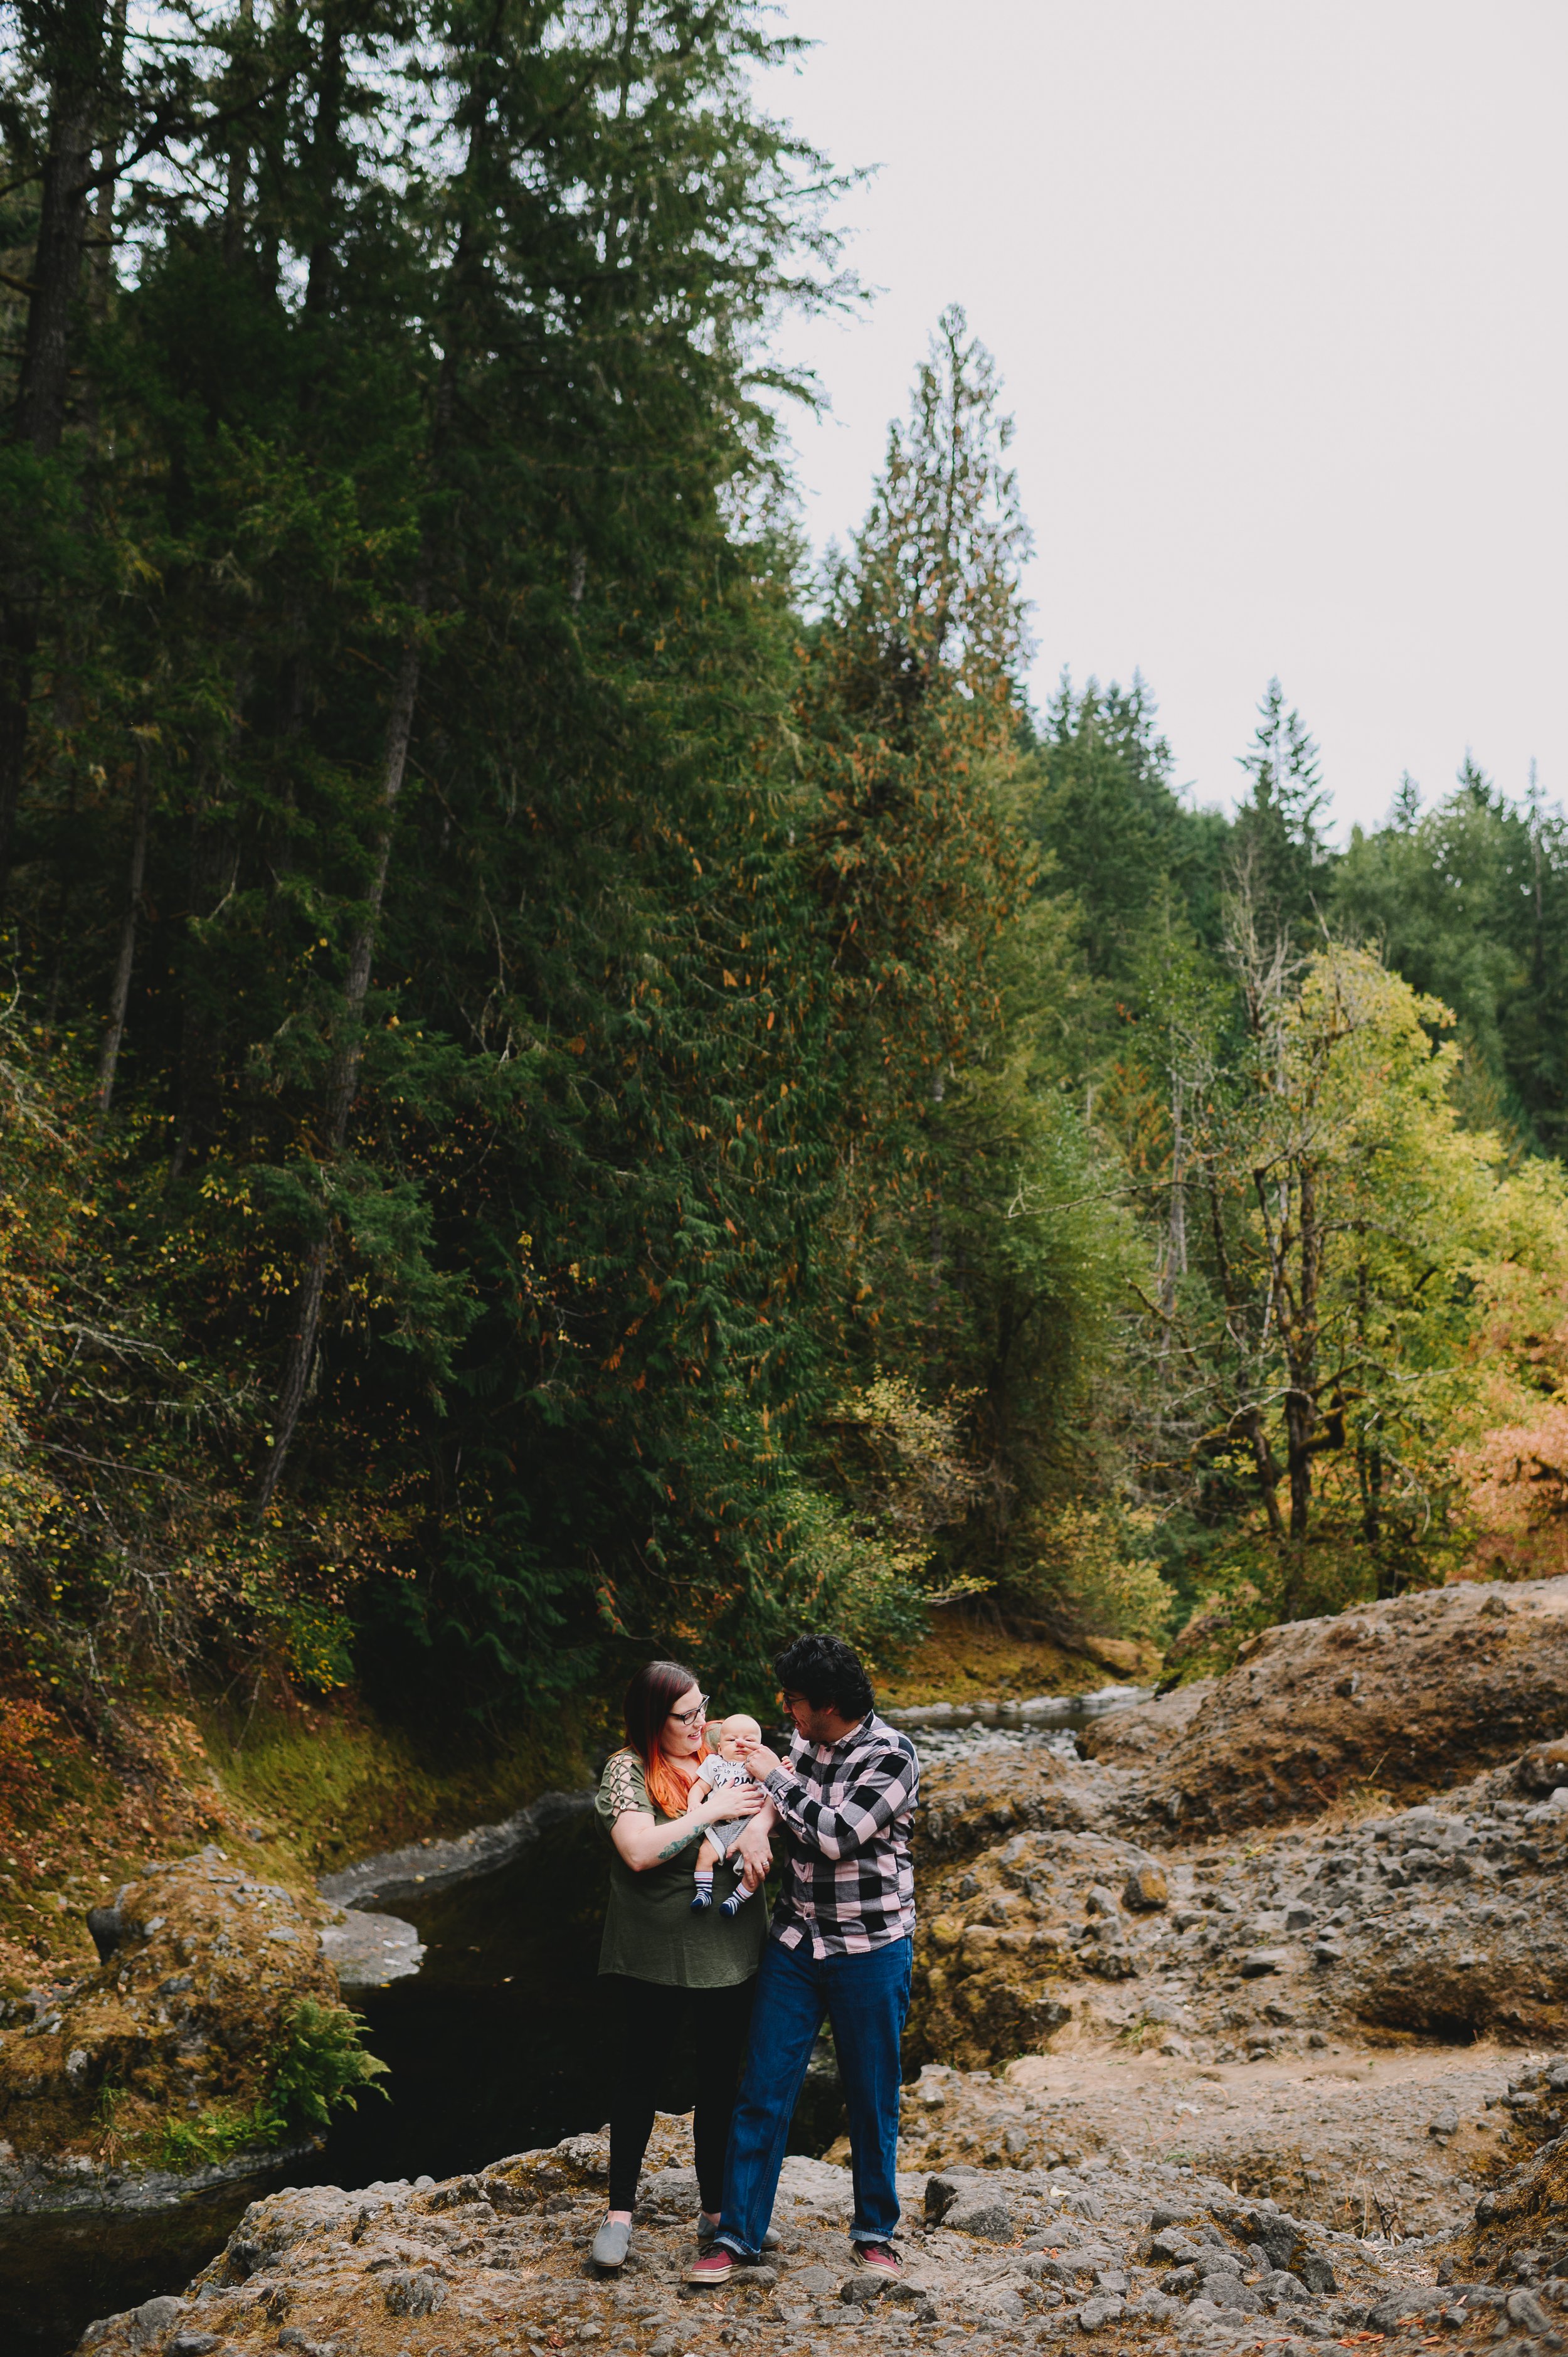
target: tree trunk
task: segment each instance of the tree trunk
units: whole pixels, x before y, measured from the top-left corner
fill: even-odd
[[[91,156],[97,134],[104,0],[76,0],[64,17],[51,97],[48,151],[43,168],[40,214],[24,350],[16,398],[15,436],[44,457],[57,449],[65,425],[70,324],[89,213]]]
[[[1246,1435],[1252,1451],[1262,1497],[1272,1536],[1278,1542],[1283,1542],[1285,1531],[1276,1495],[1280,1469],[1269,1445],[1262,1411],[1254,1405],[1241,1411],[1234,1420],[1235,1426]]]
[[[1169,1351],[1171,1328],[1180,1278],[1187,1275],[1187,1263],[1186,1221],[1184,1093],[1181,1076],[1172,1073],[1172,1165],[1165,1263],[1162,1282],[1161,1305],[1165,1326],[1161,1347],[1163,1355]]]
[[[166,1184],[171,1189],[177,1184],[197,1147],[214,1134],[220,1093],[225,1010],[221,994],[207,986],[199,958],[191,953],[185,960],[177,1135]],[[218,916],[233,889],[241,857],[226,769],[220,772],[210,797],[200,777],[192,819],[188,925],[206,925]],[[231,712],[230,751],[237,752],[242,736],[242,716],[251,685],[247,651],[242,643],[235,661]]]
[[[362,1023],[390,866],[396,810],[403,785],[421,677],[424,638],[416,621],[406,640],[383,744],[380,820],[364,914],[352,940],[337,1046],[328,1077],[325,1162],[335,1161],[343,1152],[363,1051]],[[331,1211],[324,1202],[322,1232],[312,1246],[295,1297],[295,1328],[285,1369],[272,1447],[254,1507],[258,1525],[270,1511],[298,1425],[316,1353],[325,1282],[331,1249]],[[456,399],[459,318],[477,248],[467,220],[459,231],[448,282],[450,324],[446,333],[432,422],[429,489],[439,479]],[[410,603],[416,618],[427,612],[436,554],[431,526],[426,524]],[[469,162],[474,161],[484,134],[478,130],[471,137]]]
[[[251,165],[250,141],[236,125],[231,128],[225,178],[225,202],[220,248],[225,270],[238,273],[245,254],[245,197]],[[239,17],[248,33],[252,26],[254,16],[253,0],[240,0]]]
[[[178,1182],[196,1150],[211,1135],[216,1121],[224,1024],[220,1002],[206,985],[198,959],[193,955],[186,960],[179,1057],[177,1126],[166,1185],[171,1189]],[[215,813],[199,811],[192,823],[188,923],[193,926],[217,916],[233,886],[239,854],[232,829]]]
[[[326,1160],[335,1160],[343,1153],[363,1049],[362,1019],[387,883],[396,808],[403,784],[420,677],[422,649],[416,634],[405,647],[385,740],[379,827],[364,915],[353,937],[336,1049],[328,1081]],[[273,1444],[256,1502],[255,1516],[259,1523],[269,1511],[296,1430],[315,1357],[326,1275],[330,1254],[330,1213],[311,1249],[295,1298],[295,1320],[280,1394]],[[417,612],[424,611],[428,589],[422,579],[413,600]]]
[[[336,20],[329,20],[323,30],[317,112],[312,138],[310,172],[318,213],[309,250],[304,309],[306,319],[317,323],[330,312],[337,274],[335,199],[340,170],[340,140],[344,87],[344,63],[341,28]],[[314,378],[307,378],[304,394],[308,404],[313,393]]]
[[[31,271],[32,285],[12,430],[14,439],[46,458],[57,450],[64,430],[68,393],[70,328],[89,212],[89,182],[99,107],[104,0],[72,0],[63,16],[53,62],[48,151],[42,173],[39,226]],[[39,582],[30,575],[15,575],[0,583],[0,891],[4,890],[12,864],[16,817],[24,782],[33,668],[38,648]]]
[[[1323,1243],[1316,1217],[1316,1172],[1312,1161],[1303,1158],[1298,1167],[1299,1211],[1299,1274],[1294,1300],[1280,1319],[1290,1382],[1283,1402],[1287,1435],[1291,1510],[1290,1526],[1293,1545],[1303,1551],[1307,1542],[1311,1507],[1313,1441],[1318,1420],[1316,1400],[1316,1303]]]
[[[139,768],[126,907],[110,1003],[109,1018],[100,1056],[94,1139],[99,1135],[112,1103],[119,1054],[124,1034],[133,971],[145,866],[151,796],[145,748],[139,755]]]

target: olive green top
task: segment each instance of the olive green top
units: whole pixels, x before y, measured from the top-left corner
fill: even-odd
[[[733,1986],[751,1978],[757,1971],[768,1915],[768,1897],[760,1890],[732,1918],[723,1915],[718,1903],[737,1885],[739,1876],[724,1861],[715,1867],[713,1908],[693,1913],[693,1876],[702,1833],[696,1832],[671,1860],[635,1872],[612,1847],[610,1887],[599,1964],[599,1974],[620,1975],[646,1981],[700,1989]],[[614,1754],[605,1768],[596,1803],[596,1816],[607,1835],[624,1811],[640,1811],[661,1825],[674,1822],[649,1797],[642,1762],[629,1750]]]

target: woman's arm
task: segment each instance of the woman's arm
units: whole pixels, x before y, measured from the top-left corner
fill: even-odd
[[[753,1815],[768,1805],[768,1797],[759,1784],[746,1788],[730,1787],[706,1792],[680,1817],[660,1824],[651,1813],[635,1807],[623,1810],[611,1825],[611,1837],[618,1853],[631,1869],[640,1872],[667,1862],[700,1839],[708,1824]]]

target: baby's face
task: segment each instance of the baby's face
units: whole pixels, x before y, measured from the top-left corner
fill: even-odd
[[[738,1715],[724,1720],[717,1728],[715,1747],[721,1757],[729,1761],[738,1761],[741,1756],[739,1746],[742,1741],[749,1742],[760,1739],[759,1725],[750,1717]]]

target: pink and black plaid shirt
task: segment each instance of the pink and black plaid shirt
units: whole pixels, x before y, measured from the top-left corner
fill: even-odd
[[[916,1921],[910,1840],[918,1780],[918,1760],[912,1742],[872,1713],[833,1747],[815,1746],[796,1733],[788,1762],[767,1779],[767,1789],[790,1837],[790,1850],[773,1918],[771,1935],[790,1947],[809,1938],[813,1954],[862,1953],[911,1934]]]

